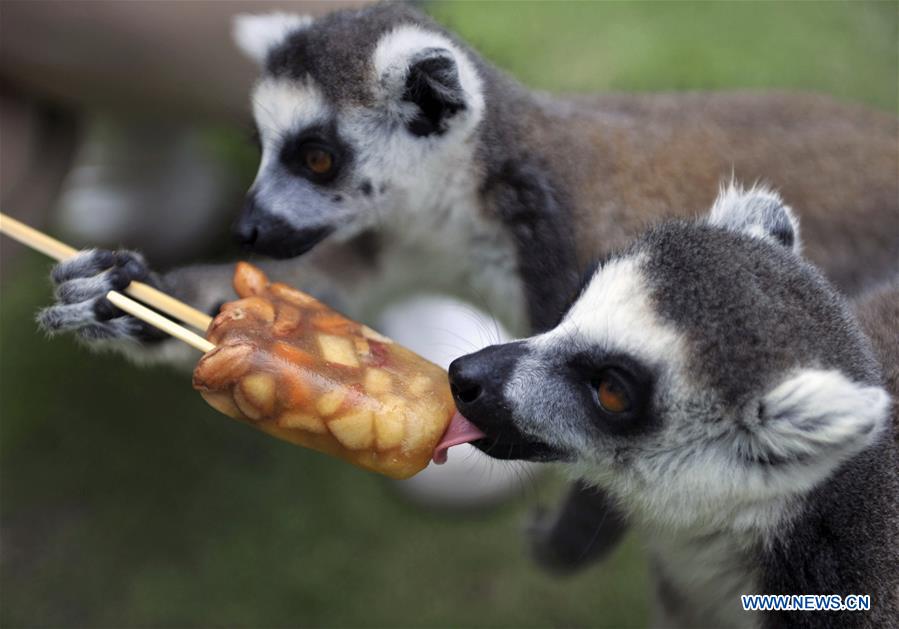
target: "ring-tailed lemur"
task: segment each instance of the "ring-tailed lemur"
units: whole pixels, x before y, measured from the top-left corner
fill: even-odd
[[[789,201],[804,208],[807,253],[840,287],[856,289],[880,277],[899,254],[899,155],[896,117],[817,96],[746,92],[558,97],[528,90],[478,56],[472,49],[411,6],[382,4],[312,20],[294,15],[247,16],[236,21],[236,41],[264,70],[252,96],[263,160],[234,233],[251,249],[278,257],[304,256],[268,266],[270,275],[309,290],[357,317],[366,317],[399,294],[427,289],[457,294],[501,318],[514,334],[546,329],[556,320],[587,261],[615,249],[646,224],[663,217],[707,208],[714,184],[733,173],[744,179],[764,179],[779,187]],[[143,359],[194,358],[176,342],[137,343],[148,331],[104,302],[105,292],[150,272],[136,255],[88,252],[55,270],[59,303],[41,313],[39,321],[49,331],[77,330],[96,345],[113,345]],[[151,278],[174,294],[206,310],[231,297],[229,266],[186,268]],[[604,499],[587,490],[573,492],[571,509],[595,509]],[[615,541],[621,529],[613,517],[599,540]],[[607,545],[599,544],[588,553],[576,548],[576,559],[600,554]]]
[[[462,357],[449,366],[452,388],[460,411],[488,435],[474,444],[494,457],[559,462],[575,476],[603,488],[650,541],[663,626],[899,627],[899,455],[890,398],[870,343],[844,301],[816,269],[800,257],[795,219],[775,193],[730,188],[717,200],[707,219],[660,224],[591,272],[577,298],[557,326],[543,334]],[[742,611],[740,594],[870,594],[870,612],[776,614]],[[882,330],[882,359],[897,362],[884,368],[897,372],[899,284],[865,302],[870,328]],[[568,529],[575,536],[587,531]]]

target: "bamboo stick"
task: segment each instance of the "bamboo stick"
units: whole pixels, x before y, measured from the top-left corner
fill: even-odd
[[[108,300],[120,309],[205,353],[209,352],[217,346],[204,338],[164,317],[135,301],[128,298],[121,294],[111,290],[106,296]]]
[[[212,320],[210,316],[142,282],[132,281],[124,292],[197,329],[205,332]],[[77,254],[77,250],[0,212],[0,233],[4,233],[23,244],[59,261],[65,260]]]

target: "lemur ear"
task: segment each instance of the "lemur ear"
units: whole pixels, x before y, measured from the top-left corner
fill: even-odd
[[[790,377],[765,395],[758,406],[757,415],[745,424],[752,437],[745,445],[744,457],[766,466],[783,469],[789,465],[829,470],[872,443],[888,420],[891,402],[888,394],[880,387],[853,382],[837,371],[806,369]]]
[[[708,217],[708,223],[755,237],[767,239],[799,253],[801,248],[799,236],[799,224],[791,209],[787,206],[776,192],[763,187],[756,187],[746,190],[732,182],[721,189]]]
[[[307,26],[313,22],[312,18],[307,15],[291,14],[279,12],[274,12],[267,14],[241,14],[234,16],[232,24],[232,36],[239,48],[252,60],[261,65],[265,63],[268,54],[271,49],[280,44],[292,33]]]
[[[411,59],[406,76],[402,100],[412,103],[418,107],[419,111],[415,117],[407,121],[407,127],[412,134],[419,136],[442,134],[446,129],[446,122],[466,106],[464,95],[459,79],[457,66],[452,54],[449,50],[438,48],[430,48],[422,51]]]
[[[393,30],[379,42],[374,55],[374,63],[378,84],[378,90],[383,96],[389,109],[393,111],[413,135],[420,136],[442,135],[461,112],[481,109],[483,103],[479,79],[473,65],[449,39],[440,34],[409,25]]]

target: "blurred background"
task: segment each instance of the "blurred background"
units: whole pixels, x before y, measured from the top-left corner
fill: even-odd
[[[44,340],[36,330],[32,315],[50,300],[47,260],[4,239],[0,243],[0,624],[6,626],[490,626],[644,626],[648,620],[646,567],[638,539],[630,538],[607,562],[568,579],[541,574],[528,558],[521,530],[531,508],[555,504],[564,487],[561,479],[529,469],[481,469],[465,483],[487,487],[503,476],[507,499],[461,509],[439,501],[425,507],[398,486],[334,460],[271,439],[215,413],[191,390],[186,373],[133,367],[117,356],[91,354],[69,339]],[[255,70],[229,44],[230,15],[279,7],[321,14],[339,3],[235,2],[60,2],[3,0],[0,8],[0,208],[73,243],[142,248],[157,268],[237,255],[228,245],[228,227],[253,176],[258,155],[249,137],[247,95]],[[482,54],[529,85],[554,91],[773,88],[815,90],[897,112],[897,2],[671,3],[426,2],[422,7],[473,44]],[[478,324],[453,348],[439,347],[425,329],[405,340],[425,353],[462,352],[485,342]],[[395,330],[424,317],[410,309],[387,312],[383,321]]]

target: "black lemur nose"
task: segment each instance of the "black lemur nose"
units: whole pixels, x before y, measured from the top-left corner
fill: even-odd
[[[448,372],[451,391],[458,409],[462,414],[470,419],[477,417],[483,420],[485,415],[495,415],[498,407],[504,406],[504,390],[519,361],[527,352],[526,345],[520,341],[504,344],[490,346],[475,353],[460,357],[451,363]]]
[[[467,356],[454,361],[451,365],[448,372],[452,394],[458,405],[467,405],[476,401],[483,393],[477,361],[467,360]]]
[[[234,236],[238,244],[245,246],[249,246],[255,243],[258,237],[258,228],[251,225],[237,225],[234,230]]]

